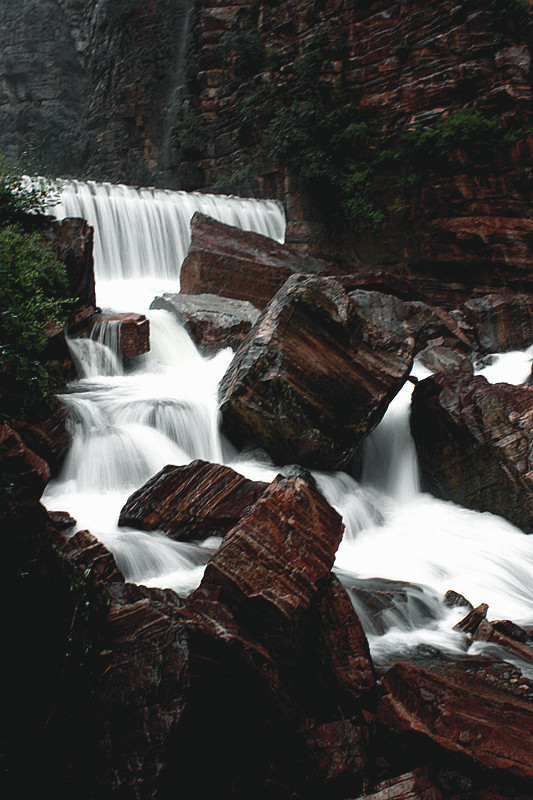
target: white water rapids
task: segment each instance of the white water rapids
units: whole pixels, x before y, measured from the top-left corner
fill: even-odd
[[[151,353],[136,359],[125,371],[114,353],[102,342],[77,342],[72,345],[81,376],[62,397],[71,414],[74,439],[60,476],[50,484],[43,499],[49,509],[69,511],[78,522],[77,529],[87,528],[111,550],[127,580],[151,586],[170,587],[185,595],[200,583],[205,563],[219,542],[213,539],[199,545],[176,543],[160,533],[148,533],[117,527],[118,513],[129,495],[166,464],[185,464],[196,458],[225,463],[252,479],[270,480],[280,471],[271,462],[242,457],[218,434],[217,386],[233,355],[229,348],[210,358],[203,358],[169,312],[147,310],[155,294],[169,290],[169,264],[173,264],[172,291],[178,290],[179,266],[188,240],[181,243],[178,257],[171,225],[149,207],[149,223],[131,214],[129,189],[122,204],[117,199],[113,213],[100,209],[95,218],[84,207],[75,211],[66,199],[58,213],[85,215],[97,227],[101,245],[97,251],[97,301],[117,310],[141,311],[150,317]],[[346,531],[337,555],[336,570],[348,589],[380,587],[392,592],[393,602],[383,611],[379,628],[358,595],[350,593],[369,637],[373,656],[383,660],[423,644],[458,653],[465,653],[465,637],[451,628],[466,613],[464,609],[448,609],[441,601],[448,588],[462,594],[474,604],[489,603],[489,619],[508,619],[525,624],[533,623],[533,536],[527,536],[498,516],[470,511],[419,492],[415,450],[409,434],[408,416],[412,385],[407,383],[395,399],[380,425],[364,444],[362,481],[357,482],[345,473],[314,473],[320,490],[343,517]],[[146,250],[167,253],[160,273],[155,254],[149,280],[143,277],[143,258],[137,256],[128,273],[126,258],[114,272],[113,260],[102,262],[104,252],[122,249],[127,224],[138,228]],[[523,382],[529,373],[532,353],[503,355],[484,371],[490,381]],[[262,220],[255,230],[268,228],[277,207],[276,238],[283,239],[283,222],[278,206],[251,200],[253,208],[245,213]],[[84,187],[76,183],[76,197],[86,196]],[[103,247],[102,241],[112,241],[115,225],[118,241]],[[229,200],[212,198],[210,202],[221,207]],[[96,193],[89,187],[90,208]],[[126,216],[119,224],[112,214]],[[126,276],[117,281],[118,271]],[[178,202],[171,196],[169,206]]]

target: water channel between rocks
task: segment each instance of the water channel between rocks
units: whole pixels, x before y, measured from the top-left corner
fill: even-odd
[[[117,527],[118,514],[129,495],[166,464],[184,465],[197,458],[226,464],[251,479],[271,480],[280,470],[265,457],[239,454],[218,433],[217,387],[233,355],[229,348],[204,359],[170,312],[148,309],[155,295],[179,289],[179,268],[189,243],[189,220],[195,210],[283,241],[284,215],[278,203],[75,183],[67,184],[56,216],[84,216],[96,229],[95,256],[98,304],[108,309],[146,313],[150,320],[151,353],[135,358],[125,371],[115,353],[103,341],[77,340],[71,344],[80,375],[62,397],[71,415],[74,439],[60,476],[49,485],[43,500],[50,510],[68,510],[78,522],[77,529],[88,529],[112,551],[126,580],[151,586],[169,587],[185,595],[199,584],[205,564],[219,543],[215,538],[198,545],[174,542],[164,535]],[[374,658],[384,662],[422,644],[457,653],[465,653],[465,637],[451,628],[467,612],[446,607],[441,600],[449,588],[464,595],[472,604],[489,603],[489,619],[510,619],[520,624],[533,624],[533,536],[527,536],[497,515],[471,511],[420,492],[415,450],[409,432],[409,409],[412,384],[407,383],[391,404],[379,427],[364,441],[362,474],[359,483],[345,473],[313,473],[321,492],[343,517],[346,532],[337,554],[335,569],[348,590],[366,631]],[[529,374],[532,352],[500,355],[482,373],[492,382],[522,383]],[[370,614],[365,599],[370,590],[386,598],[378,616]],[[414,374],[421,378],[429,374],[415,364]],[[469,653],[488,647],[478,643]]]

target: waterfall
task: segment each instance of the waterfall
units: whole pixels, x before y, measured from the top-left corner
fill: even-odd
[[[194,213],[198,211],[227,224],[259,233],[283,243],[285,234],[285,218],[282,205],[278,201],[249,199],[230,196],[208,195],[150,188],[139,188],[123,185],[102,184],[74,180],[58,182],[61,189],[60,202],[49,210],[59,219],[66,217],[83,217],[95,228],[94,258],[96,279],[105,281],[152,277],[176,281],[173,290],[177,291],[180,268],[190,243],[190,221]]]
[[[313,473],[320,491],[342,516],[346,530],[337,554],[335,569],[348,591],[364,625],[374,657],[384,662],[424,643],[455,653],[464,653],[464,637],[451,629],[465,609],[448,609],[442,601],[446,590],[453,589],[475,604],[488,602],[490,619],[505,618],[530,625],[533,620],[533,540],[496,515],[468,510],[420,492],[416,456],[409,429],[411,383],[406,384],[362,449],[362,473],[359,481],[344,473]],[[221,440],[218,429],[217,386],[233,354],[226,349],[209,359],[201,356],[183,328],[167,311],[147,311],[151,327],[151,350],[124,373],[113,351],[115,330],[99,331],[101,340],[70,341],[81,376],[62,398],[70,411],[74,440],[60,476],[50,483],[43,499],[49,508],[67,510],[78,520],[78,529],[88,528],[112,551],[127,580],[174,589],[185,595],[197,586],[216,541],[187,545],[172,541],[159,532],[147,533],[117,527],[119,512],[127,497],[166,463],[185,464],[196,458],[225,463],[252,479],[271,480],[281,469],[267,460],[237,454]],[[174,281],[188,244],[188,218],[197,207],[229,222],[240,208],[240,225],[255,218],[256,227],[282,238],[283,219],[278,205],[252,201],[72,182],[64,187],[62,213],[82,213],[97,224],[100,242],[97,293],[108,283],[106,299],[111,309],[123,311],[125,303],[138,302],[124,310],[142,311],[149,308],[154,284],[139,279],[145,265],[156,283],[174,270]],[[511,353],[498,358],[481,372],[490,380],[521,383],[528,375],[532,355]],[[380,596],[384,604],[377,618],[365,598]],[[145,244],[130,264],[130,240]],[[108,276],[127,275],[127,279],[107,280]],[[426,374],[415,365],[415,374],[422,378]],[[118,269],[111,255],[121,259]]]

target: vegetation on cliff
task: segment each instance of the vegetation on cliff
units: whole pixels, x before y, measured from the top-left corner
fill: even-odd
[[[41,359],[47,343],[46,326],[63,324],[70,302],[65,269],[35,228],[35,219],[28,215],[32,212],[42,212],[53,195],[53,188],[47,181],[28,181],[6,166],[2,159],[0,163],[0,373],[2,380],[2,389],[0,393],[0,414],[7,419],[23,417],[31,408],[50,401],[53,393],[53,381]]]

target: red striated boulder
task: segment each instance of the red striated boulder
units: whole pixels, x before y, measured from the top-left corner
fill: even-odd
[[[364,800],[441,800],[445,800],[444,796],[429,775],[426,769],[420,768],[394,778],[382,781],[374,787],[374,791],[371,794],[365,793]],[[362,796],[356,800],[363,800],[363,796]]]
[[[227,467],[198,460],[186,466],[166,466],[143,486],[129,497],[120,514],[119,525],[129,526],[143,530],[162,530],[174,539],[184,541],[203,539],[213,536],[224,536],[257,500],[267,487],[267,483],[251,481]]]
[[[79,306],[96,307],[93,253],[93,247],[94,229],[82,218],[67,218],[59,221],[55,220],[49,223],[43,230],[43,236],[50,244],[58,259],[64,264],[67,274],[70,295],[76,299]]]
[[[302,254],[267,237],[230,226],[196,212],[191,221],[192,240],[188,253],[182,265],[180,281],[182,294],[213,294],[247,301],[262,310],[290,276],[295,273],[327,273],[329,269],[326,263]]]
[[[359,443],[380,421],[390,401],[405,382],[412,365],[414,341],[372,322],[334,279],[311,276],[292,276],[276,295],[235,356],[220,384],[219,395],[223,430],[238,447],[250,444],[262,446],[278,464],[296,462],[310,468],[341,469],[349,464]]]
[[[13,426],[24,441],[26,445],[47,462],[53,475],[59,471],[72,440],[68,425],[68,414],[65,407],[61,402],[56,400],[52,410],[42,411],[31,419],[13,422]]]
[[[117,566],[113,555],[87,530],[77,532],[62,544],[61,550],[72,564],[81,572],[90,572],[92,580],[114,583],[124,583],[124,578]]]
[[[468,356],[458,348],[446,346],[441,344],[430,344],[423,349],[418,355],[418,361],[427,369],[434,373],[451,373],[458,374],[473,375],[473,365]]]
[[[221,603],[227,594],[239,596],[239,605],[247,604],[295,623],[309,606],[317,588],[317,583],[328,575],[333,564],[336,550],[341,540],[344,527],[340,517],[325,500],[312,481],[300,476],[289,478],[278,476],[268,487],[257,502],[224,539],[219,549],[207,565],[201,585],[192,597],[218,598]]]
[[[413,393],[411,419],[411,428],[419,458],[422,484],[425,490],[468,507],[501,515],[526,532],[533,532],[533,390],[528,387],[517,387],[506,384],[490,384],[481,376],[473,378],[444,375],[435,375],[418,383]]]
[[[466,302],[463,307],[466,318],[472,327],[480,351],[484,353],[498,353],[516,350],[522,350],[533,344],[533,296],[526,294],[491,294],[484,297],[474,298]]]
[[[237,349],[261,313],[251,303],[208,294],[198,295],[166,294],[153,300],[150,308],[168,310],[187,331],[201,352],[209,356],[226,347]]]
[[[146,353],[150,350],[149,327],[149,321],[144,314],[130,313],[115,313],[111,314],[103,313],[93,316],[92,323],[91,338],[100,340],[127,359]]]
[[[383,695],[378,705],[378,720],[381,725],[418,749],[416,739],[430,741],[446,754],[463,756],[473,765],[498,773],[504,769],[510,777],[533,781],[533,761],[531,757],[531,743],[533,739],[533,707],[531,702],[496,685],[489,674],[484,681],[472,674],[472,667],[464,663],[449,668],[429,670],[411,664],[399,663],[390,668],[382,679]]]
[[[0,497],[0,511],[4,514],[8,514],[15,510],[17,506],[30,507],[37,504],[45,489],[51,474],[47,463],[26,446],[18,434],[5,423],[0,423],[0,462],[2,481]]]

